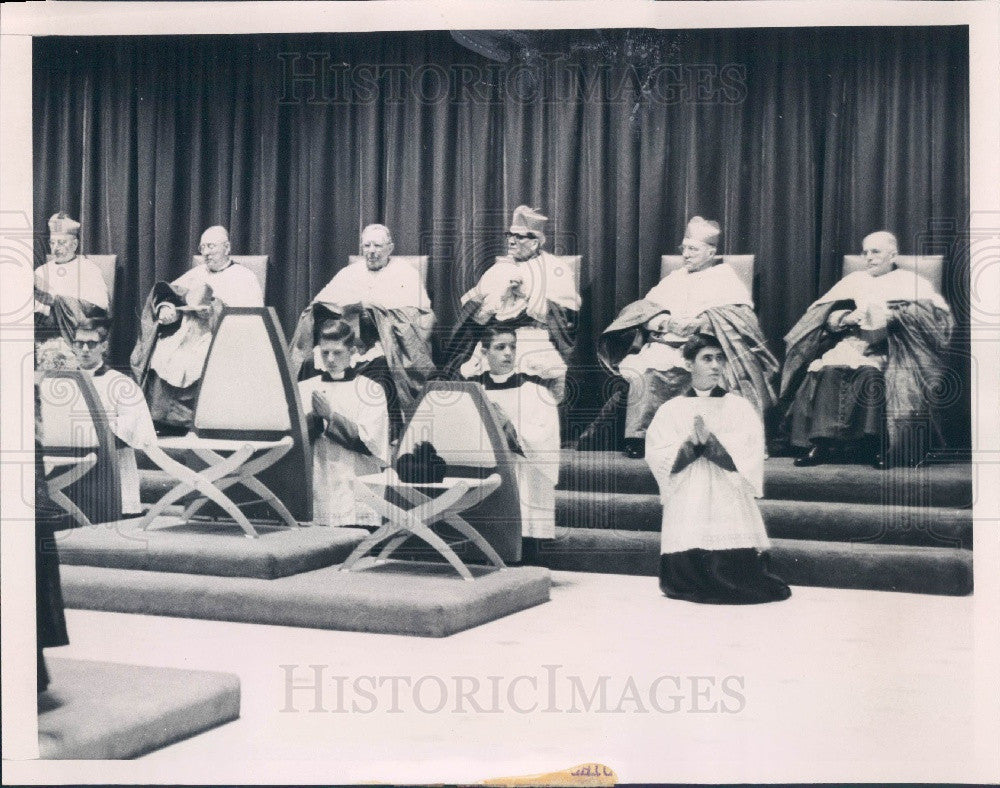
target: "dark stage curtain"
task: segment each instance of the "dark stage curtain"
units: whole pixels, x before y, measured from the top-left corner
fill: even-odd
[[[902,251],[946,254],[945,294],[955,308],[960,336],[948,404],[957,426],[968,422],[967,262],[960,251],[968,219],[968,51],[966,27],[927,28],[664,31],[641,30],[520,33],[500,63],[460,45],[447,32],[116,38],[43,38],[34,40],[35,223],[38,228],[59,208],[83,220],[83,250],[120,255],[112,359],[123,366],[135,339],[139,309],[153,282],[178,276],[189,266],[201,230],[217,222],[230,228],[235,253],[265,253],[272,257],[266,295],[288,333],[311,296],[356,252],[359,228],[380,220],[393,229],[399,254],[430,253],[429,288],[441,326],[450,327],[461,295],[500,252],[511,209],[524,202],[551,216],[550,249],[582,255],[582,334],[575,360],[576,380],[594,383],[595,339],[623,305],[642,296],[659,279],[660,255],[675,252],[687,218],[696,213],[722,221],[724,252],[757,254],[757,311],[775,352],[782,353],[781,338],[816,296],[838,280],[842,255],[858,251],[865,233],[885,227],[898,233]],[[576,405],[593,408],[602,386],[577,385]],[[967,445],[968,427],[958,426],[952,440]]]

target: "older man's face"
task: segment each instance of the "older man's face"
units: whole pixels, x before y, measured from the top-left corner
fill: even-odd
[[[521,261],[529,259],[538,253],[540,246],[540,239],[529,233],[508,231],[506,235],[508,254],[516,261]]]
[[[683,258],[685,268],[690,272],[699,271],[712,265],[715,255],[716,247],[701,241],[686,238],[682,242],[680,249],[681,254]]]
[[[53,234],[50,238],[50,251],[52,256],[52,260],[57,263],[65,263],[70,261],[75,257],[79,244],[79,240],[76,235],[68,234]]]
[[[230,243],[227,235],[220,231],[209,230],[204,233],[201,238],[199,249],[208,268],[213,271],[221,271],[229,265]]]
[[[868,272],[873,276],[880,276],[889,272],[893,269],[897,251],[896,246],[890,237],[877,234],[865,238],[863,242],[863,253]]]
[[[372,271],[379,270],[387,265],[394,245],[385,231],[374,228],[365,230],[361,237],[361,249],[367,268]]]

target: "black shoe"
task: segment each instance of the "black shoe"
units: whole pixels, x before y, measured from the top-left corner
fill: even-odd
[[[810,467],[822,464],[829,461],[829,450],[814,445],[806,455],[797,458],[793,461],[793,465],[797,467]]]
[[[644,439],[626,439],[624,452],[629,458],[638,459],[644,458],[645,452],[645,443]]]
[[[890,465],[882,453],[877,453],[871,463],[873,468],[879,470],[885,470],[889,469]]]

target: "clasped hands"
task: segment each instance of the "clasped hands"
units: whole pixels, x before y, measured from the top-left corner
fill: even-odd
[[[705,424],[703,417],[697,414],[694,418],[693,431],[689,440],[695,445],[703,445],[707,443],[712,436],[712,434]]]
[[[512,276],[509,280],[507,286],[498,299],[490,295],[486,296],[475,316],[477,322],[486,323],[500,311],[508,312],[518,302],[525,302],[526,308],[527,296],[523,290],[523,278]]]
[[[325,394],[319,391],[313,391],[311,399],[312,410],[319,416],[328,421],[333,417],[333,409]]]

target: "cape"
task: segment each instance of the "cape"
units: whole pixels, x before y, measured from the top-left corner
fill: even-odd
[[[767,348],[766,341],[752,307],[746,304],[726,304],[707,308],[699,314],[700,323],[699,330],[712,335],[718,339],[727,359],[724,378],[727,389],[744,397],[762,414],[777,400],[772,382],[780,368],[776,358]],[[611,374],[619,374],[618,364],[633,350],[638,350],[643,344],[642,326],[652,317],[666,311],[660,302],[643,299],[627,305],[603,332],[598,343],[598,359]]]
[[[74,340],[76,327],[85,320],[97,319],[106,320],[109,316],[108,311],[101,307],[88,301],[68,296],[55,295],[36,286],[34,290],[34,300],[50,307],[50,312],[48,316],[35,312],[35,323],[36,337],[41,340],[57,333],[70,343]]]
[[[183,317],[171,326],[162,326],[156,321],[155,310],[160,303],[169,302],[177,306],[184,305],[188,290],[183,287],[165,282],[158,282],[152,289],[143,307],[141,315],[139,337],[130,358],[130,365],[134,376],[141,386],[145,387],[148,370],[158,337],[172,335],[181,330],[185,330],[185,321],[194,319],[204,323],[204,329],[214,333],[220,319],[224,305],[220,299],[214,297],[207,305],[209,309],[198,318]]]
[[[942,361],[950,343],[954,322],[950,309],[930,285],[912,285],[912,279],[926,281],[909,273],[906,285],[887,294],[904,297],[885,301],[888,312],[886,344],[887,348],[887,365],[884,373],[886,389],[886,417],[890,446],[897,445],[904,422],[916,418],[930,419],[936,439],[941,437],[940,428],[931,404],[943,370]],[[790,404],[805,378],[808,365],[836,343],[839,336],[827,328],[827,320],[834,309],[856,307],[863,297],[854,286],[859,283],[858,275],[873,279],[865,272],[857,272],[846,277],[812,305],[785,337],[786,358],[782,373],[780,394],[782,401]],[[917,297],[904,298],[913,292]]]

